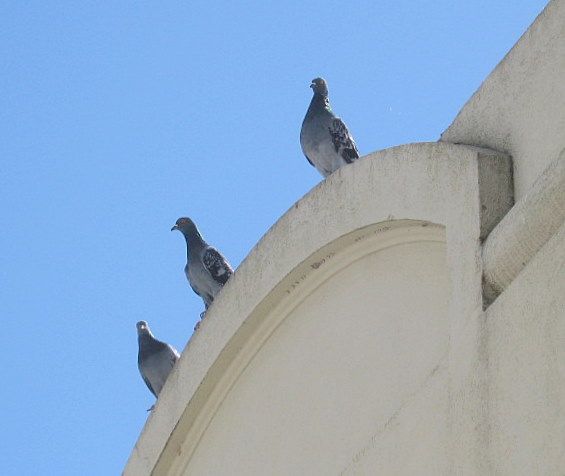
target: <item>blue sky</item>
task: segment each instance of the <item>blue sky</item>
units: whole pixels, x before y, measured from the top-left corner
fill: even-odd
[[[219,248],[235,267],[281,214],[322,179],[301,154],[298,139],[300,125],[311,96],[310,79],[320,75],[328,80],[333,108],[347,123],[362,154],[403,143],[436,140],[475,90],[543,8],[545,0],[483,0],[419,2],[403,0],[337,2],[313,0],[280,2],[105,2],[13,1],[0,4],[1,35],[0,180],[1,226],[0,283],[2,384],[0,402],[3,410],[0,455],[3,475],[107,475],[120,473],[144,423],[153,398],[138,375],[135,321],[147,319],[156,335],[182,350],[202,309],[202,302],[189,288],[184,275],[185,247],[181,234],[168,231],[179,216],[192,216],[209,242]]]

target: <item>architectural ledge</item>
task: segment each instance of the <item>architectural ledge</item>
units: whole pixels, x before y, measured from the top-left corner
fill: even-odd
[[[500,293],[505,290],[537,253],[559,229],[565,221],[565,148],[558,157],[540,176],[525,196],[520,199],[488,237],[484,244],[483,251],[485,286],[485,297],[490,301],[494,300]]]
[[[379,251],[414,243],[437,243],[446,249],[450,293],[448,306],[451,340],[458,343],[464,340],[460,333],[482,307],[481,280],[482,275],[481,242],[498,223],[512,205],[511,161],[507,155],[484,149],[446,143],[421,143],[401,146],[373,153],[331,175],[290,208],[254,247],[209,309],[205,320],[190,340],[167,382],[123,471],[126,476],[184,474],[216,414],[250,364],[293,310],[325,282],[351,264]],[[452,355],[450,386],[455,393],[465,379],[469,361]],[[453,408],[449,411],[456,431],[468,424],[459,416],[469,414],[468,408]],[[430,368],[423,368],[416,380],[426,381],[447,349],[443,345]],[[476,404],[472,411],[480,411],[467,428],[470,432],[482,431],[481,404]],[[470,446],[462,439],[460,451],[474,453],[473,460],[482,458],[486,448]],[[426,255],[423,248],[411,249],[417,259],[424,259]],[[391,360],[395,359],[393,342]]]

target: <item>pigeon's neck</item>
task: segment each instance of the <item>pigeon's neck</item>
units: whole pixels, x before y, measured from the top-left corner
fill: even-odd
[[[321,109],[326,109],[327,111],[331,111],[331,108],[328,96],[316,93],[312,98],[309,108],[309,113],[317,111]]]
[[[190,259],[191,252],[193,252],[199,249],[204,245],[204,241],[202,237],[198,231],[188,234],[184,235],[186,241],[187,249],[187,259]]]
[[[153,343],[155,339],[152,335],[147,333],[143,333],[143,334],[138,335],[138,343],[140,348],[145,348],[149,346]]]
[[[139,350],[141,358],[147,357],[155,353],[160,351],[165,345],[160,341],[156,339],[151,335],[145,334],[138,336],[138,342]]]

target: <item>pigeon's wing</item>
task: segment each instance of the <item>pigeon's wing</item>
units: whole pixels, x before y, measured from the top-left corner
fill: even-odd
[[[144,381],[149,389],[153,395],[157,398],[157,394],[156,393],[152,387],[149,380],[143,375],[142,376]]]
[[[335,150],[345,161],[346,163],[350,163],[359,158],[359,153],[354,140],[344,122],[339,118],[335,118],[329,128],[330,133]]]
[[[180,357],[179,353],[170,345],[166,344],[167,346],[168,354],[168,358],[166,362],[168,363],[169,367],[167,371],[167,375],[165,379],[165,381],[176,363]]]
[[[157,395],[152,386],[149,380],[150,379],[147,379],[141,367],[141,364],[138,360],[138,367],[141,375],[144,381],[151,392],[156,398],[157,396]]]
[[[173,366],[180,357],[180,355],[177,350],[170,345],[168,345],[169,351],[170,351],[171,367]]]
[[[224,257],[213,247],[208,247],[204,253],[203,258],[203,265],[215,281],[223,286],[232,274],[233,270]]]

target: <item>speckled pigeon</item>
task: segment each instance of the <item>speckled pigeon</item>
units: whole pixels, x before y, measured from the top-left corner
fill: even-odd
[[[136,324],[138,339],[138,367],[142,377],[150,391],[157,397],[158,397],[174,365],[179,358],[179,353],[170,345],[155,339],[146,321],[140,321]],[[148,411],[152,410],[154,406],[152,406]]]
[[[314,94],[302,124],[300,139],[302,150],[308,160],[325,178],[342,166],[350,163],[359,158],[359,153],[353,138],[344,122],[333,113],[329,102],[327,84],[323,78],[315,78],[310,86],[313,90]]]
[[[194,222],[189,218],[184,217],[177,220],[171,231],[178,230],[182,232],[185,238],[187,246],[187,262],[184,270],[190,285],[194,292],[203,299],[206,311],[211,303],[233,273],[233,269],[220,252],[205,242]],[[205,311],[200,316],[204,317]]]

